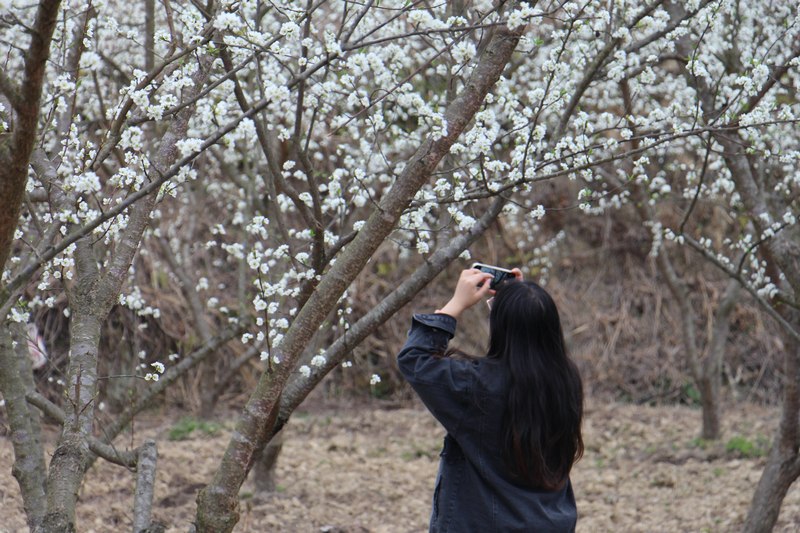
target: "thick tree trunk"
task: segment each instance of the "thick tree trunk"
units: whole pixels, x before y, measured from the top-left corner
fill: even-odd
[[[11,442],[14,449],[15,461],[11,470],[19,485],[28,526],[32,531],[39,527],[43,521],[46,507],[45,490],[45,481],[46,471],[40,433],[38,411],[26,403],[25,396],[28,391],[33,389],[33,377],[25,339],[20,324],[0,323],[0,391],[6,403],[6,413],[11,432]]]
[[[512,31],[499,26],[462,91],[445,113],[448,128],[445,136],[425,141],[403,170],[359,233],[326,275],[298,314],[281,345],[281,363],[263,375],[244,409],[235,431],[212,482],[198,494],[197,527],[199,532],[230,532],[239,519],[238,492],[252,465],[253,456],[265,443],[271,434],[278,414],[281,393],[304,348],[346,288],[363,268],[373,253],[394,228],[403,211],[474,117],[492,86],[497,82],[516,47],[524,26]]]
[[[800,475],[800,421],[797,416],[800,411],[800,361],[799,344],[788,335],[784,335],[788,339],[785,363],[785,378],[781,420],[766,465],[756,488],[744,528],[744,533],[766,533],[772,531],[777,521],[783,500],[791,485]],[[799,324],[795,316],[794,325]]]
[[[69,365],[67,384],[67,397],[70,402],[57,448],[51,461],[47,489],[47,513],[44,523],[45,532],[74,531],[75,511],[78,491],[86,470],[94,459],[87,443],[93,434],[94,400],[97,387],[97,365],[101,326],[119,295],[156,201],[157,191],[152,191],[129,210],[128,224],[117,240],[113,255],[109,258],[105,271],[101,273],[94,250],[91,236],[81,238],[76,244],[75,259],[76,281],[68,293],[72,312]],[[194,103],[182,110],[170,124],[169,128],[162,138],[154,159],[153,170],[161,174],[178,156],[177,142],[185,137],[189,120],[195,109]],[[201,90],[208,78],[211,59],[203,55],[200,59],[200,67],[193,77],[194,86],[183,94],[189,100]]]
[[[744,533],[771,533],[778,519],[782,503],[789,489],[800,473],[800,464],[796,453],[787,453],[774,445],[755,491],[754,495],[744,528]]]
[[[50,464],[47,491],[47,512],[44,523],[44,530],[50,532],[75,531],[75,514],[78,492],[92,455],[87,442],[92,434],[97,373],[97,358],[102,320],[86,307],[91,304],[85,303],[74,308],[70,331],[70,352],[66,394],[69,404],[59,441]]]

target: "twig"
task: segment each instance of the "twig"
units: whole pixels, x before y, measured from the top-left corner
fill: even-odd
[[[91,451],[96,455],[103,458],[112,463],[129,468],[135,468],[137,463],[136,454],[132,452],[122,452],[118,450],[111,444],[103,442],[96,438],[90,436],[88,439],[88,444]],[[66,415],[60,407],[53,403],[38,392],[29,392],[26,396],[27,402],[36,407],[44,414],[56,422],[63,424],[66,419]]]

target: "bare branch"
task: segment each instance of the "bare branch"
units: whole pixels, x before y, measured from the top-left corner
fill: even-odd
[[[88,441],[89,449],[96,455],[112,463],[129,468],[134,468],[136,465],[136,455],[131,452],[121,452],[109,444],[101,441],[91,436]],[[66,415],[61,408],[37,392],[29,392],[26,396],[27,402],[37,408],[53,421],[63,424],[66,419]]]
[[[707,260],[731,278],[737,280],[739,283],[772,318],[779,324],[788,335],[797,341],[800,341],[800,332],[789,322],[765,299],[753,288],[741,274],[731,267],[721,262],[711,251],[689,236],[685,235],[680,235],[687,244],[698,252]]]
[[[104,429],[105,441],[109,441],[116,437],[133,419],[136,415],[148,406],[165,390],[189,370],[211,355],[215,353],[217,349],[232,339],[242,334],[251,325],[247,320],[220,332],[208,343],[204,344],[180,360],[176,365],[169,367],[157,382],[150,384],[142,394],[120,414],[115,416],[113,424]]]

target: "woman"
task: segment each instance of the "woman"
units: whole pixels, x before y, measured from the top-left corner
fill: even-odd
[[[493,292],[488,281],[492,276],[475,269],[463,270],[451,301],[433,314],[415,314],[406,344],[398,356],[399,369],[447,432],[437,475],[430,526],[430,532],[562,532],[575,530],[576,506],[569,475],[573,463],[583,454],[581,424],[583,408],[582,384],[578,370],[566,354],[558,310],[548,293],[535,283],[523,280],[520,270],[514,269],[515,279],[506,281]],[[446,356],[448,342],[455,334],[456,322],[463,311],[492,294],[490,317],[490,341],[486,358],[456,358]]]

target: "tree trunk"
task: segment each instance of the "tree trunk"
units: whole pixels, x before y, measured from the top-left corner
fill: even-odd
[[[46,470],[40,432],[38,411],[26,403],[25,394],[34,387],[31,367],[27,352],[27,344],[19,324],[6,323],[0,324],[0,391],[6,403],[6,412],[11,431],[11,442],[14,449],[15,462],[12,467],[12,472],[19,485],[28,526],[33,531],[42,524],[46,508],[45,487]]]
[[[3,200],[3,207],[0,211],[0,274],[4,270],[10,251],[18,221],[28,175],[28,168],[31,154],[35,145],[42,89],[44,83],[46,63],[50,52],[50,46],[54,29],[58,20],[60,0],[42,0],[38,5],[35,21],[29,32],[31,39],[25,58],[24,74],[19,87],[14,87],[14,94],[8,95],[15,113],[13,127],[10,137],[4,136],[0,137],[0,196]]]
[[[722,363],[730,329],[730,317],[740,293],[740,286],[738,280],[732,278],[729,282],[725,292],[719,302],[716,311],[713,316],[713,322],[711,338],[707,347],[705,359],[702,366],[702,375],[698,382],[703,414],[703,423],[701,437],[707,440],[716,440],[721,438],[721,400],[720,396],[722,376]]]
[[[78,492],[86,470],[90,463],[92,455],[87,441],[92,434],[94,411],[94,398],[96,387],[97,360],[101,325],[101,319],[93,313],[89,302],[83,302],[74,307],[70,330],[70,352],[66,396],[69,404],[59,441],[50,464],[47,491],[47,512],[44,523],[44,531],[51,532],[75,531],[75,514]]]
[[[692,378],[700,396],[702,416],[701,438],[709,440],[719,439],[721,434],[721,412],[719,402],[719,396],[721,377],[721,359],[724,352],[724,342],[727,337],[727,319],[730,313],[730,306],[724,312],[724,335],[721,342],[713,343],[720,328],[715,324],[713,329],[715,336],[710,342],[705,365],[700,360],[702,351],[699,345],[696,330],[697,315],[691,302],[691,292],[688,287],[683,274],[676,271],[668,250],[662,246],[656,258],[656,266],[666,282],[671,295],[677,304],[680,315],[684,353]],[[641,185],[634,183],[629,184],[636,200],[635,204],[636,210],[643,223],[658,221],[655,210],[650,207],[646,192]],[[623,100],[627,108],[632,108],[631,92],[627,80],[620,83]],[[635,125],[628,123],[629,127],[636,131]],[[638,148],[639,142],[635,140],[633,145]],[[618,181],[618,186],[629,186]],[[628,162],[629,173],[631,168]]]
[[[719,398],[720,381],[719,376],[704,376],[696,382],[700,396],[702,415],[702,419],[701,438],[705,440],[718,440],[721,436],[721,408]]]
[[[797,453],[780,450],[778,446],[773,446],[766,465],[758,482],[744,528],[744,533],[768,533],[772,532],[779,516],[781,505],[789,489],[800,473]]]
[[[278,458],[282,448],[284,440],[284,433],[282,429],[270,439],[266,445],[255,458],[254,463],[254,468],[252,474],[256,491],[261,492],[273,492],[276,488],[275,472]]]
[[[787,334],[787,349],[785,357],[785,378],[781,420],[766,465],[756,488],[744,528],[744,533],[766,533],[772,531],[777,521],[783,500],[793,482],[800,476],[800,456],[797,449],[800,444],[800,421],[797,416],[800,411],[800,385],[798,381],[800,374],[800,345]],[[792,323],[797,326],[798,321],[796,316]]]

